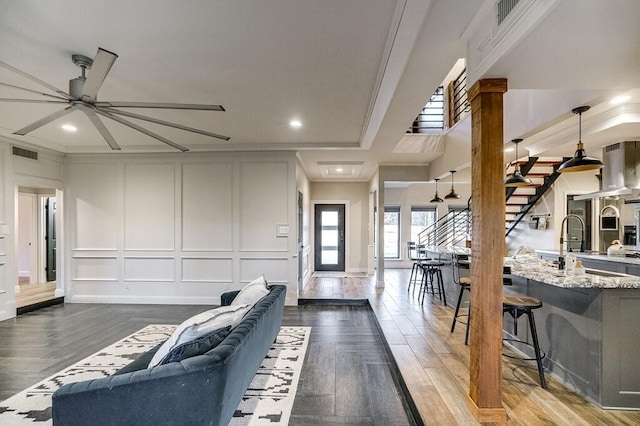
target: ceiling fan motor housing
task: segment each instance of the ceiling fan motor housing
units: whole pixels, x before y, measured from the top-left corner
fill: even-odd
[[[84,86],[86,79],[86,78],[81,77],[77,77],[77,78],[69,80],[69,95],[70,95],[72,99],[80,99],[82,95],[82,90]]]

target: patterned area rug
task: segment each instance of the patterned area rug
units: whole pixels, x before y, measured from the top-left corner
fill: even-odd
[[[0,403],[0,425],[6,426],[31,425],[51,425],[51,395],[63,384],[105,377],[115,372],[171,335],[176,325],[150,325],[119,341]],[[231,425],[287,425],[290,417],[309,339],[311,327],[282,327],[276,340],[235,412]]]

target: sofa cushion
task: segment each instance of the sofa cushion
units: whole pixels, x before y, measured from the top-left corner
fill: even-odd
[[[263,297],[269,293],[266,280],[265,281],[264,276],[261,276],[256,279],[252,281],[243,288],[233,300],[231,303],[231,306],[236,305],[248,304],[252,306],[259,300]]]
[[[171,336],[160,348],[149,363],[148,368],[151,368],[159,364],[162,359],[175,347],[186,342],[192,341],[202,336],[215,330],[229,326],[233,328],[240,322],[245,314],[250,310],[252,306],[247,304],[220,307],[209,310],[196,315],[188,319],[178,326]]]
[[[229,333],[231,329],[231,325],[226,327],[217,329],[193,340],[174,346],[164,358],[160,361],[158,365],[162,365],[172,362],[177,362],[195,356],[204,354],[215,347],[223,341]]]

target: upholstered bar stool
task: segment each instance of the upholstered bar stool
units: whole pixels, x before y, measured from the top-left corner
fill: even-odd
[[[420,292],[422,295],[421,301],[423,304],[425,295],[428,292],[434,295],[438,295],[439,299],[447,306],[445,291],[441,268],[444,264],[444,262],[437,260],[429,260],[422,262],[421,266],[423,271],[422,281],[421,283]],[[437,290],[435,290],[434,281],[437,281]]]
[[[537,364],[540,383],[543,389],[547,388],[542,361],[546,354],[540,350],[534,317],[532,311],[542,307],[542,302],[536,298],[519,294],[503,295],[503,314],[508,313],[513,319],[514,335],[517,335],[518,331],[517,321],[519,317],[526,315],[531,335],[532,343],[515,338],[507,338],[502,340],[530,346],[534,349],[535,358],[524,358],[503,354],[508,357],[533,361],[534,359]]]
[[[460,311],[461,305],[464,297],[464,293],[468,292],[470,296],[471,285],[471,281],[470,277],[460,277],[460,269],[469,269],[470,262],[469,264],[468,256],[453,254],[452,257],[452,268],[453,280],[460,288],[460,289],[453,318],[451,328],[451,334],[455,331],[456,322],[464,323],[466,327],[465,336],[465,345],[468,344],[468,334],[469,326],[468,328],[469,314],[461,314]],[[459,318],[466,318],[466,320],[462,320]]]

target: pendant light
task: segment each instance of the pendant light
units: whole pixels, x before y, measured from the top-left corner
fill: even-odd
[[[512,141],[515,145],[515,149],[516,153],[515,160],[514,172],[510,177],[505,180],[504,185],[507,187],[513,187],[530,186],[534,185],[532,181],[528,178],[524,177],[521,173],[520,167],[518,163],[518,144],[524,139],[513,139]]]
[[[461,197],[460,195],[455,192],[454,185],[454,173],[456,172],[455,170],[451,170],[451,189],[450,193],[445,196],[445,199],[460,199]]]
[[[440,179],[438,178],[434,178],[436,186],[434,198],[430,200],[430,202],[435,203],[440,203],[444,201],[443,199],[439,197],[437,188],[438,182]]]
[[[561,173],[568,172],[575,172],[591,170],[596,170],[604,167],[604,164],[598,159],[586,156],[584,146],[581,140],[581,118],[582,114],[591,108],[588,106],[582,106],[573,109],[572,112],[579,115],[579,140],[577,144],[577,148],[575,152],[574,157],[560,165],[557,171]]]

